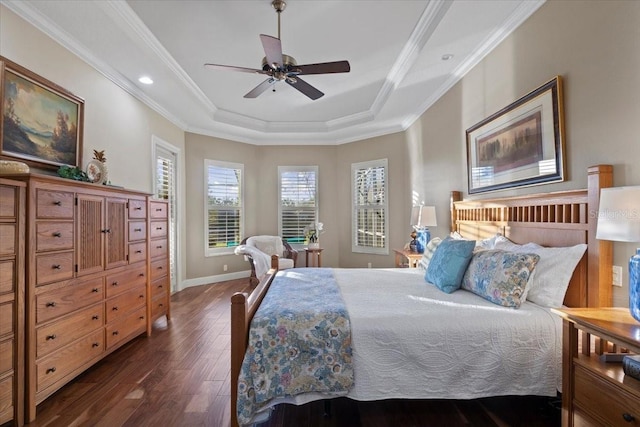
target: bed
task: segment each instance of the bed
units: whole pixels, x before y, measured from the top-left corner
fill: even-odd
[[[518,310],[504,309],[469,292],[443,293],[431,286],[425,286],[424,276],[411,269],[331,269],[348,308],[353,336],[353,365],[356,381],[343,395],[358,400],[378,400],[394,398],[435,398],[466,399],[510,394],[525,395],[553,395],[560,389],[562,345],[560,319],[550,313],[548,308],[526,301]],[[571,275],[563,304],[570,307],[611,306],[612,243],[595,240],[596,213],[601,188],[612,186],[612,166],[600,165],[588,168],[588,189],[516,197],[462,201],[460,192],[451,192],[451,230],[470,240],[483,240],[499,234],[518,244],[533,242],[548,248],[586,244],[587,248]],[[273,267],[251,294],[237,293],[231,298],[231,395],[232,425],[237,426],[238,384],[248,346],[251,321],[278,273]],[[275,400],[271,403],[303,403],[328,397],[322,393],[307,393],[290,398]],[[437,312],[455,314],[450,320],[434,321]],[[523,330],[536,330],[532,336],[522,334]],[[276,279],[273,292],[284,278]]]

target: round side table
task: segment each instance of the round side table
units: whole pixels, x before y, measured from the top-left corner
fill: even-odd
[[[305,247],[306,263],[306,267],[321,267],[321,253],[323,250],[323,248],[311,248]]]

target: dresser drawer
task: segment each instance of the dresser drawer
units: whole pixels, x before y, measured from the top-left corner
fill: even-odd
[[[167,291],[169,287],[169,276],[165,276],[155,280],[151,284],[151,298],[155,298],[160,295],[167,295]]]
[[[0,341],[0,377],[7,372],[11,371],[13,369],[14,351],[14,345],[15,343],[13,339],[7,339],[9,340]]]
[[[575,375],[574,384],[575,388],[574,403],[583,411],[595,419],[598,419],[612,426],[640,426],[640,396],[634,396],[623,389],[619,386],[604,379],[592,373],[579,365],[575,365]],[[635,418],[631,421],[625,421],[624,414]]]
[[[156,319],[158,317],[167,313],[167,296],[162,296],[156,298],[152,300],[151,305],[151,315],[152,319]]]
[[[36,223],[36,251],[43,251],[73,249],[74,240],[73,223],[69,222],[48,222],[40,221]]]
[[[103,304],[100,303],[45,326],[40,327],[36,329],[36,354],[38,358],[42,357],[60,348],[89,333],[94,330],[101,328],[104,324],[103,319]]]
[[[0,256],[5,255],[14,255],[16,252],[16,224],[0,224]]]
[[[36,285],[40,285],[72,278],[74,273],[73,268],[74,264],[73,259],[73,251],[57,253],[36,256]]]
[[[15,265],[16,265],[14,260],[5,260],[0,262],[0,294],[11,293],[15,291],[16,275]]]
[[[146,260],[147,252],[147,242],[141,242],[139,243],[135,243],[129,244],[129,262],[132,263],[138,262]]]
[[[40,294],[36,296],[36,322],[41,323],[66,314],[83,307],[102,301],[104,297],[104,291],[103,278],[99,277],[90,280],[74,284],[58,289]]]
[[[166,258],[168,254],[167,247],[167,243],[166,239],[164,240],[152,240],[150,243],[150,258]]]
[[[4,185],[0,185],[0,218],[15,218],[17,215],[16,207],[17,207],[16,201],[18,196],[17,195],[16,187]]]
[[[165,218],[165,220],[168,216],[168,212],[167,210],[168,206],[166,203],[152,202],[154,201],[150,202],[150,217],[153,218]]]
[[[143,263],[136,265],[131,265],[128,269],[123,272],[107,276],[106,285],[106,297],[109,298],[136,287],[138,285],[144,285],[146,282],[146,265]]]
[[[168,273],[167,268],[168,264],[166,259],[162,259],[155,261],[151,262],[151,268],[150,275],[152,281],[165,275]]]
[[[0,337],[3,337],[5,335],[12,334],[14,331],[14,315],[15,305],[14,301],[10,301],[0,305]]]
[[[147,235],[146,230],[146,222],[137,221],[129,222],[128,235],[128,240],[131,241],[145,240]]]
[[[14,400],[13,395],[14,380],[14,376],[12,375],[0,380],[0,424],[3,424],[13,418],[14,407],[13,404]]]
[[[36,196],[36,217],[39,219],[51,219],[55,218],[64,219],[73,219],[74,209],[74,193],[55,191],[42,189],[38,189]]]
[[[37,380],[37,391],[39,392],[70,374],[84,364],[95,358],[99,357],[104,350],[104,332],[102,329],[66,347],[46,358],[41,360],[36,363]]]
[[[150,237],[153,238],[162,237],[166,237],[167,233],[167,222],[165,221],[153,221],[151,222],[150,233]]]
[[[147,214],[146,201],[144,200],[130,199],[129,202],[128,214],[129,218],[146,218]]]
[[[118,321],[106,327],[106,339],[107,349],[111,348],[119,343],[142,333],[146,331],[146,307],[141,307],[141,308]]]
[[[119,295],[106,301],[105,306],[106,319],[107,323],[111,323],[118,318],[126,315],[133,310],[141,306],[145,306],[146,299],[145,295],[146,291],[145,287],[141,286],[136,289]]]

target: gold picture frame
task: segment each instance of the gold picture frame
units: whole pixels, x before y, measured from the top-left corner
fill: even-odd
[[[2,120],[0,126],[0,158],[11,160],[19,160],[36,168],[54,170],[64,165],[73,166],[80,166],[82,154],[84,107],[84,100],[52,82],[5,58],[0,55],[0,92]]]

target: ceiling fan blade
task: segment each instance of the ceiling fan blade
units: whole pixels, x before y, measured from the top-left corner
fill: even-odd
[[[277,38],[267,35],[261,34],[260,37],[265,53],[268,64],[275,68],[281,67],[283,63],[283,57],[282,53],[281,40]]]
[[[323,96],[325,94],[311,85],[297,77],[294,79],[287,79],[285,80],[288,84],[296,89],[311,99],[315,100]]]
[[[260,69],[256,69],[241,67],[223,65],[217,64],[205,63],[204,65],[209,68],[226,70],[237,71],[241,72],[250,73],[265,74],[265,71],[264,71]]]
[[[269,88],[275,81],[276,80],[272,78],[268,78],[249,92],[243,96],[245,97],[243,98],[255,98],[261,94]]]
[[[348,61],[344,60],[344,61],[327,62],[323,63],[300,65],[292,66],[292,72],[301,75],[319,74],[334,73],[345,73],[350,71],[350,65]]]

